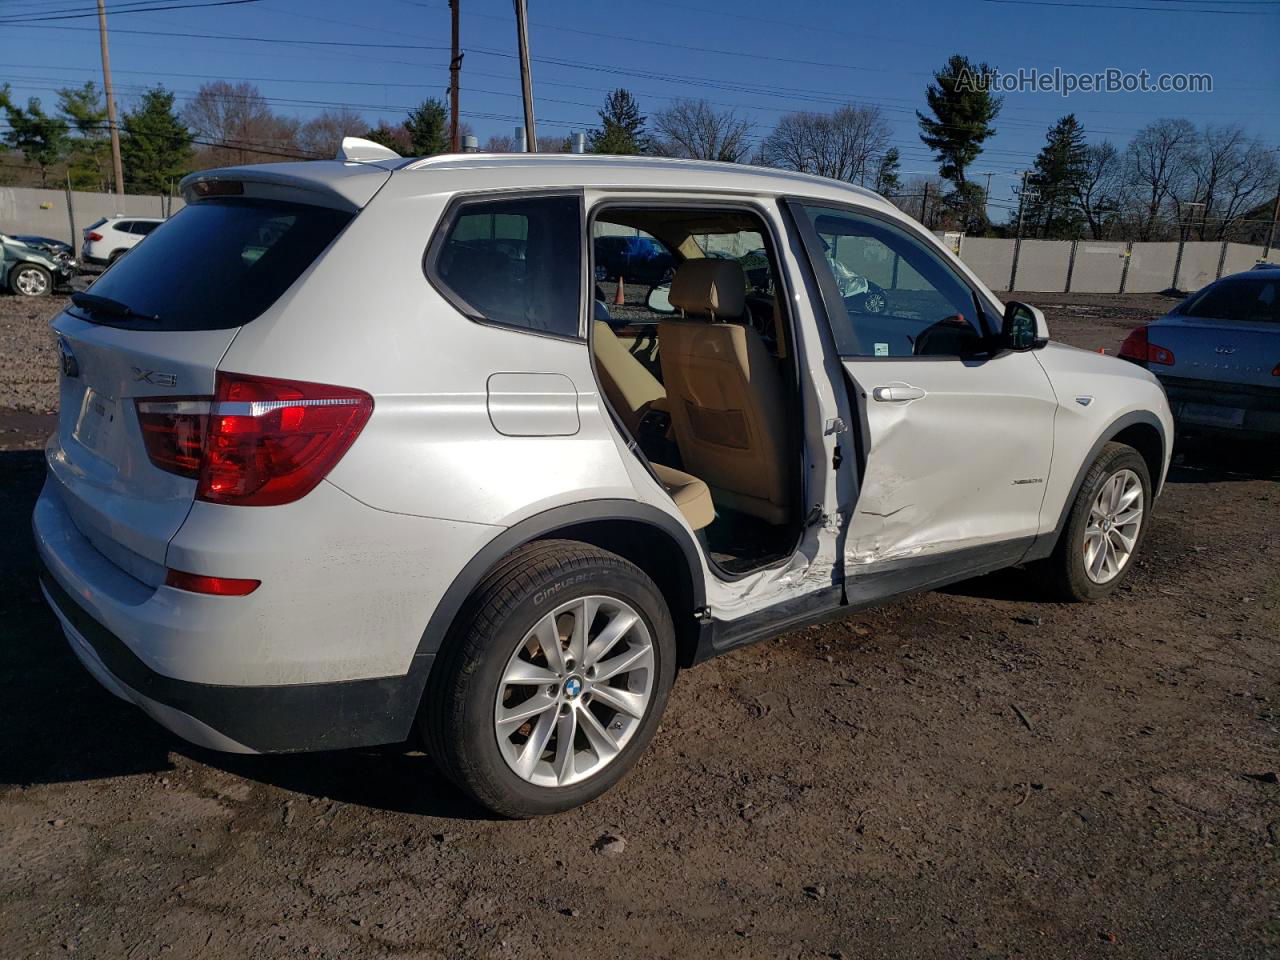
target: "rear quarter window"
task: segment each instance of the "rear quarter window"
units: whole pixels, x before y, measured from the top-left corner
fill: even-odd
[[[328,247],[352,218],[352,213],[319,206],[243,198],[204,201],[187,206],[152,231],[147,243],[138,246],[118,261],[91,286],[90,293],[117,301],[158,321],[140,320],[118,321],[89,312],[87,319],[140,329],[181,330],[227,329],[251,322],[273,304]]]
[[[535,333],[576,338],[580,336],[582,269],[582,204],[577,195],[468,200],[457,206],[428,252],[427,273],[432,282],[456,308],[472,319]]]

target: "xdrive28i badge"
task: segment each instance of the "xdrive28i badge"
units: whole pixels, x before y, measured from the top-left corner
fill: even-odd
[[[58,344],[60,359],[60,367],[63,375],[69,378],[78,377],[80,372],[77,359],[65,337],[58,337]]]

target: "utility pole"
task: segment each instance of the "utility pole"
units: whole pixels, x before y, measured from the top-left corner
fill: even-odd
[[[97,0],[101,53],[104,81],[104,90],[107,108],[116,192],[118,196],[123,196],[125,192],[116,108],[114,99],[108,45],[105,4],[104,0]]]
[[[1273,210],[1273,219],[1268,229],[1267,236],[1262,257],[1262,261],[1268,261],[1275,236],[1277,221],[1280,221],[1280,184],[1278,184],[1276,201]]]
[[[1028,171],[1023,170],[1022,181],[1019,199],[1019,204],[1018,221],[1016,238],[1020,241],[1022,237],[1024,218],[1025,201],[1027,186]]]
[[[450,68],[450,132],[451,150],[455,153],[460,152],[459,117],[459,76],[462,56],[459,50],[459,0],[449,0],[451,15],[451,40],[452,54]]]
[[[1012,291],[1016,289],[1016,279],[1022,239],[1024,219],[1025,202],[1027,186],[1028,171],[1024,170],[1022,174],[1022,184],[1019,196],[1018,221],[1008,289]]]
[[[928,229],[927,211],[930,188],[929,182],[925,181],[923,189],[923,193],[921,213],[921,222],[924,227]]]
[[[514,4],[517,24],[519,54],[526,137],[526,151],[537,152],[538,148],[535,127],[532,86],[528,45],[527,16],[527,0],[513,0]]]

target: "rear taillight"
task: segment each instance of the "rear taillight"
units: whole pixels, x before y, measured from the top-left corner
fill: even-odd
[[[165,585],[190,592],[219,596],[244,596],[253,592],[261,584],[260,580],[199,575],[168,569],[166,572]]]
[[[191,478],[198,477],[203,454],[211,402],[209,398],[188,397],[167,399],[139,399],[136,403],[140,426],[148,455],[155,465],[166,471]]]
[[[1141,364],[1173,365],[1176,361],[1173,352],[1149,341],[1147,325],[1133,329],[1126,338],[1121,347],[1118,356]]]
[[[103,237],[102,235],[96,232],[91,232],[87,235],[86,239],[91,242],[98,242],[102,241]]]
[[[218,373],[214,398],[142,399],[136,405],[149,456],[156,467],[180,475],[198,479],[196,499],[231,505],[264,506],[293,502],[310,492],[341,458],[363,428],[373,409],[373,398],[363,391],[329,385]]]
[[[1273,369],[1271,373],[1272,376],[1280,377],[1280,363],[1278,363]]]

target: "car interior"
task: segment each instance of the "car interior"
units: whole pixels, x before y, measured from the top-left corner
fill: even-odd
[[[801,437],[797,429],[799,396],[786,303],[777,286],[777,263],[767,228],[753,212],[724,209],[607,208],[592,224],[596,250],[606,250],[616,236],[639,236],[651,241],[633,247],[651,252],[658,265],[594,258],[596,285],[593,354],[601,388],[619,422],[699,537],[722,574],[740,576],[790,556],[802,530],[800,502]],[[645,282],[628,282],[622,268]]]

